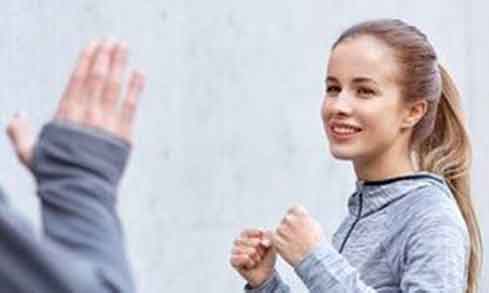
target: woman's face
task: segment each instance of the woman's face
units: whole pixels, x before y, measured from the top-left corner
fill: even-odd
[[[401,100],[398,78],[398,66],[395,61],[392,50],[381,42],[371,36],[360,36],[342,42],[331,53],[327,70],[326,89],[322,111],[323,125],[329,141],[331,151],[334,157],[341,159],[356,161],[369,161],[390,149],[395,143],[399,143],[404,106]]]

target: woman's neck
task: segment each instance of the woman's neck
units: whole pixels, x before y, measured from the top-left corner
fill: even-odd
[[[384,152],[383,154],[369,160],[359,160],[353,162],[355,172],[358,179],[365,181],[375,181],[407,175],[414,173],[416,170],[407,150],[401,151],[396,151],[395,149],[391,149],[391,151]]]

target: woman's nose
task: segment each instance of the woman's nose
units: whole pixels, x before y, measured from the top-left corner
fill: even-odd
[[[339,95],[333,98],[329,98],[330,100],[330,108],[333,113],[334,114],[339,115],[337,114],[349,115],[351,114],[353,109],[352,104],[352,98],[347,94],[340,93]]]

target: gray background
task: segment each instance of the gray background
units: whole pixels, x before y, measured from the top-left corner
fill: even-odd
[[[0,75],[1,127],[4,128],[10,116],[19,109],[26,111],[38,126],[50,118],[79,48],[95,37],[112,36],[127,40],[132,48],[132,62],[148,74],[148,88],[142,101],[137,123],[137,144],[121,190],[120,209],[127,234],[129,248],[140,292],[240,292],[243,283],[227,262],[232,239],[245,227],[274,227],[291,203],[302,202],[331,234],[346,213],[346,200],[353,188],[354,178],[350,164],[333,160],[329,154],[319,115],[328,50],[336,36],[350,25],[364,19],[380,17],[399,17],[418,26],[429,35],[444,63],[455,78],[462,93],[474,147],[473,194],[486,242],[488,238],[489,217],[483,207],[488,207],[487,182],[489,171],[489,138],[487,130],[489,104],[486,78],[489,74],[489,19],[487,13],[489,6],[486,1],[398,1],[252,0],[80,1],[3,0],[0,15]],[[32,179],[17,163],[5,136],[0,136],[1,182],[20,211],[39,226],[39,213]],[[287,266],[280,262],[279,269],[298,293],[306,290]],[[489,290],[489,279],[485,273],[481,291]]]

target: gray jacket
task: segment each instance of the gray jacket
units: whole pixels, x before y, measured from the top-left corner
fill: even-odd
[[[334,235],[332,245],[324,241],[314,250],[294,269],[309,290],[314,293],[343,292],[465,292],[467,281],[469,250],[469,238],[467,228],[451,192],[442,178],[426,172],[421,172],[414,175],[373,182],[357,182],[356,190],[348,202],[349,213]],[[291,292],[276,271],[273,276],[259,288],[253,289],[247,288],[245,292],[278,293]]]
[[[30,226],[8,205],[4,194],[0,192],[0,292],[17,293],[64,293],[133,292],[134,288],[125,251],[122,231],[115,209],[117,186],[125,167],[129,152],[129,145],[122,141],[104,133],[59,123],[49,123],[43,129],[34,155],[33,170],[38,186],[44,232],[41,238],[35,236]]]

